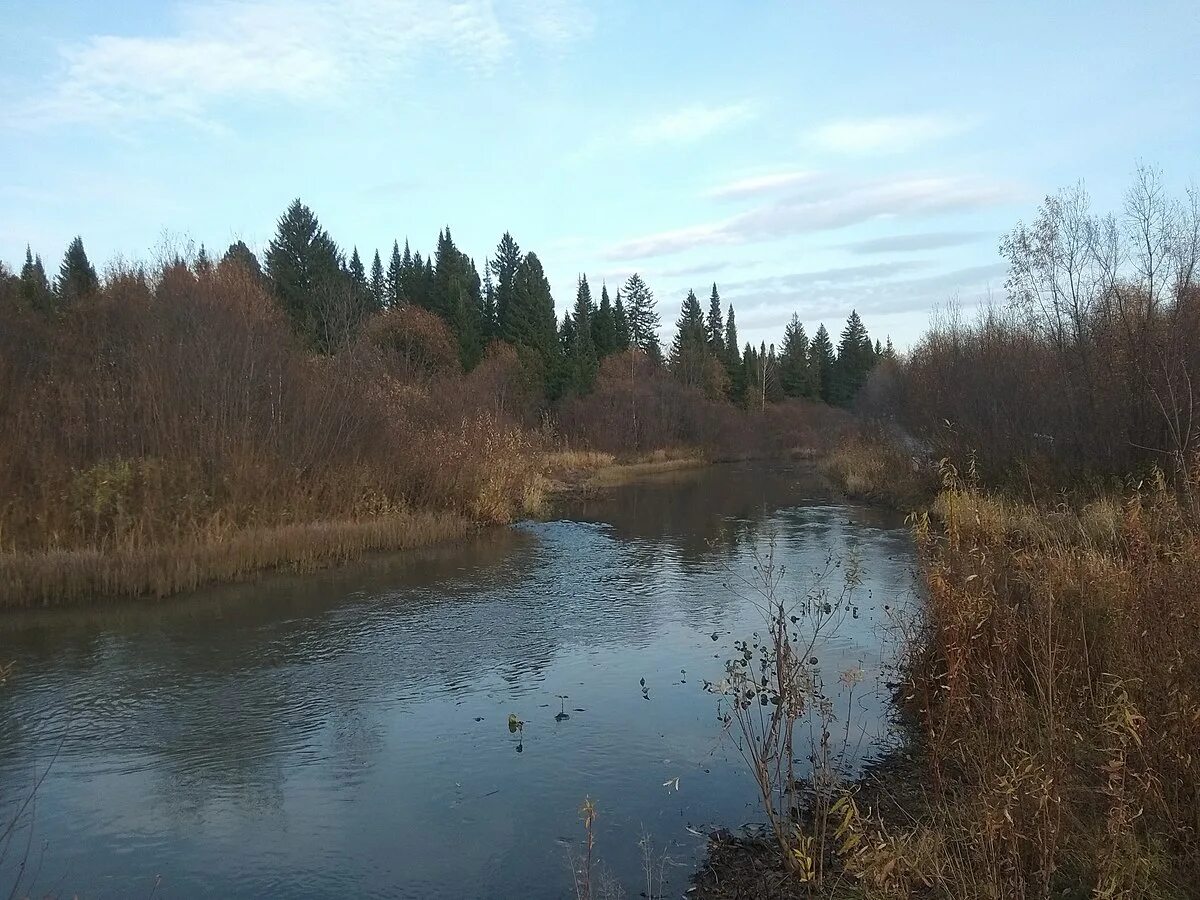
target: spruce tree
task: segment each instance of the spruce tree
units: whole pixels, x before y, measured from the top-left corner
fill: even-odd
[[[707,366],[710,355],[704,315],[695,292],[690,289],[681,307],[681,312],[676,324],[676,333],[672,344],[669,363],[672,374],[683,383],[692,387],[704,387],[708,373]]]
[[[762,366],[763,376],[763,402],[778,402],[786,396],[782,387],[779,369],[779,362],[774,343],[764,348],[762,355],[764,362]]]
[[[625,311],[631,346],[643,351],[653,360],[661,360],[661,349],[657,333],[660,322],[653,293],[638,274],[634,273],[628,278],[624,287]]]
[[[845,406],[851,405],[875,362],[875,354],[873,345],[861,320],[856,311],[852,311],[840,339],[837,358],[833,371],[832,402]]]
[[[571,324],[568,349],[566,391],[578,394],[584,394],[591,390],[598,367],[596,350],[593,338],[593,322],[594,314],[589,284],[585,276],[581,276],[578,281],[576,301],[573,314],[567,317]]]
[[[390,304],[387,288],[387,281],[379,252],[376,250],[372,261],[369,284],[369,288],[373,306],[377,309],[382,310]]]
[[[24,304],[31,309],[43,313],[52,312],[55,306],[55,298],[51,288],[40,256],[34,256],[27,244],[25,260],[19,278],[19,291]]]
[[[239,240],[230,245],[223,256],[219,264],[219,268],[236,267],[252,277],[258,284],[265,284],[265,278],[261,266],[257,257],[243,241]]]
[[[802,323],[794,312],[785,330],[784,341],[779,360],[780,384],[785,395],[791,397],[813,397],[813,392],[808,360],[809,342]]]
[[[485,339],[485,343],[498,335],[498,322],[495,285],[492,278],[491,261],[486,259],[483,269],[482,298],[483,302],[483,327]]]
[[[276,296],[297,332],[305,336],[319,349],[330,351],[343,338],[350,321],[349,287],[342,271],[340,251],[311,211],[297,198],[279,220],[276,234],[267,249],[267,273]]]
[[[202,276],[211,274],[213,268],[211,260],[206,250],[205,244],[201,243],[195,262],[195,272],[197,276]]]
[[[714,356],[718,359],[725,359],[725,329],[723,324],[721,302],[715,281],[712,286],[708,315],[706,325],[706,333],[709,346]]]
[[[602,284],[601,300],[592,321],[592,330],[593,342],[598,360],[602,359],[616,351],[618,346],[617,328],[613,306],[605,284]]]
[[[532,252],[524,256],[513,277],[512,292],[507,311],[507,320],[511,341],[524,359],[538,368],[545,384],[550,388],[559,368],[559,352],[556,315],[549,284],[537,256]]]
[[[745,379],[743,356],[738,350],[739,346],[734,307],[730,303],[726,314],[724,343],[726,350],[725,362],[729,380],[729,395],[731,399],[738,400],[742,397]]]
[[[814,395],[829,404],[833,395],[833,373],[835,358],[832,344],[827,330],[822,322],[818,328],[810,344],[809,351],[809,361],[810,379]]]
[[[68,247],[61,265],[56,290],[59,306],[67,307],[79,300],[92,295],[99,289],[99,281],[95,271],[88,259],[81,238],[76,236]]]
[[[621,293],[618,288],[615,295],[613,319],[614,324],[615,344],[615,352],[622,352],[630,348],[630,335],[627,317]]]
[[[513,298],[516,273],[523,261],[520,249],[510,233],[506,231],[498,243],[494,256],[490,264],[492,273],[495,277],[496,317],[498,334],[505,339],[512,341],[515,336],[514,326],[510,319],[510,310]]]
[[[761,372],[758,354],[749,342],[747,342],[742,353],[741,368],[742,377],[738,399],[743,406],[749,409],[757,408],[760,402],[761,388]]]
[[[896,360],[896,353],[890,334],[886,338],[886,343],[883,352],[883,357],[890,360]]]
[[[400,253],[398,241],[394,240],[393,246],[385,278],[385,289],[386,299],[384,305],[389,308],[398,308],[411,301],[411,296],[406,292],[405,265]],[[406,239],[405,255],[408,256],[408,245]]]

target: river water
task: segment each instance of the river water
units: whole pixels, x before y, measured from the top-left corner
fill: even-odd
[[[802,596],[819,570],[837,594],[850,559],[862,577],[836,631],[821,637],[816,651],[838,719],[833,726],[852,766],[888,735],[888,612],[914,597],[914,548],[897,517],[837,502],[810,469],[780,466],[728,465],[655,477],[566,504],[555,520],[495,530],[462,545],[305,576],[278,576],[166,602],[0,617],[0,660],[15,663],[0,698],[0,835],[43,773],[32,802],[0,847],[0,895],[20,878],[20,894],[101,897],[574,897],[570,860],[583,846],[579,806],[589,796],[597,807],[595,860],[633,898],[643,890],[642,862],[646,847],[667,879],[666,896],[680,896],[703,851],[705,830],[759,821],[754,786],[703,682],[719,679],[734,642],[764,626],[747,584],[772,543],[787,596]],[[866,675],[853,694],[835,676],[858,665]],[[525,724],[511,732],[510,714]]]

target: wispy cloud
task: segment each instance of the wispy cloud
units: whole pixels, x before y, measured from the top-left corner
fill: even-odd
[[[733,200],[749,198],[777,192],[784,188],[789,188],[804,184],[811,184],[821,176],[820,171],[798,170],[742,178],[719,186],[707,192],[706,196],[718,200]]]
[[[801,273],[737,284],[722,284],[722,295],[735,305],[739,325],[748,328],[775,326],[794,311],[804,320],[841,321],[852,307],[865,316],[928,310],[954,297],[965,305],[975,305],[986,299],[993,285],[1006,271],[1004,264],[977,265],[918,277],[892,277],[925,266],[899,263],[893,268],[878,268],[872,273],[859,267],[813,273]]]
[[[848,251],[855,254],[864,255],[931,250],[959,246],[975,242],[986,236],[987,232],[975,231],[950,231],[894,235],[848,243],[842,246]]]
[[[833,121],[815,128],[806,135],[806,143],[816,149],[831,153],[853,155],[904,152],[962,133],[971,126],[968,120],[941,115],[916,115],[866,118],[850,118]]]
[[[411,0],[203,0],[178,7],[173,30],[158,36],[98,35],[61,49],[62,67],[48,93],[31,105],[32,118],[42,122],[121,120],[170,117],[201,124],[225,104],[248,101],[331,102],[347,95],[349,87],[367,82],[383,84],[433,55],[464,67],[490,70],[510,56],[521,37],[545,44],[575,40],[589,30],[591,20],[577,0],[553,0],[548,7],[523,1],[500,7],[488,0],[427,4]]]
[[[640,259],[667,255],[697,247],[771,240],[793,235],[837,229],[886,217],[904,216],[912,218],[958,211],[978,209],[996,204],[1009,195],[1001,184],[973,178],[946,176],[913,176],[889,180],[835,181],[814,184],[804,183],[799,189],[785,192],[771,202],[727,219],[647,235],[618,243],[606,251],[606,258],[616,260]]]
[[[693,104],[674,111],[647,119],[633,126],[629,134],[635,142],[646,145],[693,142],[753,120],[760,113],[757,104],[747,101],[722,105]]]

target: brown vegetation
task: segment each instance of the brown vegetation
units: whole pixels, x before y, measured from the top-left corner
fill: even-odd
[[[281,564],[308,566],[369,550],[405,547],[464,533],[468,522],[507,522],[538,500],[531,437],[521,425],[513,361],[498,351],[465,377],[442,321],[417,309],[382,314],[336,356],[318,356],[298,345],[275,302],[252,276],[231,265],[198,275],[176,264],[152,280],[139,270],[116,273],[96,296],[52,320],[32,312],[7,311],[0,349],[0,603],[20,605],[110,595],[163,594]]]

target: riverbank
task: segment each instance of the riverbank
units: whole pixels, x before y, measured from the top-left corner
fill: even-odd
[[[245,581],[274,571],[308,572],[384,552],[402,552],[460,540],[488,525],[545,514],[557,497],[580,496],[656,474],[710,465],[709,460],[696,450],[671,448],[620,461],[609,453],[574,450],[528,453],[518,472],[474,490],[473,515],[435,508],[390,510],[386,515],[247,528],[221,534],[200,531],[187,538],[166,542],[0,553],[0,609],[69,606],[124,599],[161,599],[217,583]]]
[[[1076,896],[1184,898],[1200,880],[1200,758],[1200,696],[1200,527],[1195,507],[1155,473],[1120,491],[1021,496],[989,488],[944,462],[934,476],[903,464],[900,451],[861,436],[832,454],[825,467],[847,493],[895,503],[923,497],[913,520],[927,598],[924,609],[903,624],[908,643],[897,685],[900,718],[909,725],[914,767],[883,773],[883,791],[903,799],[894,815],[880,815],[881,793],[860,781],[842,783],[824,796],[856,798],[852,843],[827,837],[816,850],[826,862],[823,878],[806,879],[789,870],[772,841],[714,841],[708,866],[696,876],[697,896],[718,900],[736,896],[993,897]]]

